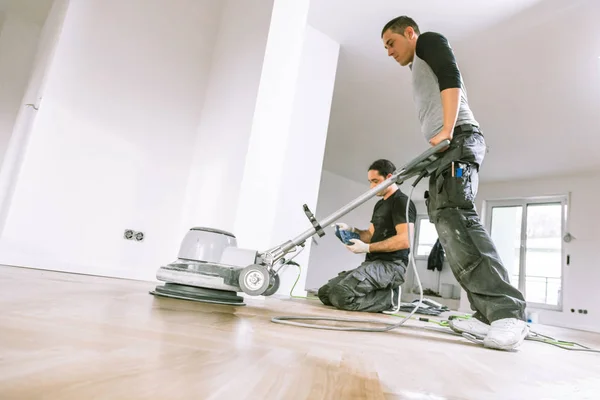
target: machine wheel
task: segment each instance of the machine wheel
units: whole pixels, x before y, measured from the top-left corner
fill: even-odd
[[[270,296],[276,293],[279,288],[280,284],[280,279],[278,274],[271,276],[269,288],[264,292],[264,296]]]
[[[264,294],[269,287],[271,282],[271,276],[266,267],[258,264],[254,264],[246,267],[240,272],[239,279],[239,286],[245,293],[254,296],[258,296]]]

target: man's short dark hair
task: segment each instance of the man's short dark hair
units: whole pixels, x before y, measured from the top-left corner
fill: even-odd
[[[370,165],[369,170],[374,170],[378,172],[381,176],[385,177],[389,174],[393,174],[395,172],[396,168],[394,164],[390,161],[386,159],[379,159],[374,162]]]
[[[384,34],[389,28],[393,32],[398,34],[403,35],[406,28],[408,27],[412,27],[416,34],[420,35],[419,27],[415,21],[411,18],[407,16],[400,16],[393,19],[386,24],[381,33],[382,38]]]

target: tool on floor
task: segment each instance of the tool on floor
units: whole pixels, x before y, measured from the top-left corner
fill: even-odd
[[[449,146],[450,140],[446,140],[430,148],[394,172],[392,176],[325,218],[318,222],[306,204],[302,207],[312,227],[294,238],[263,252],[257,250],[238,248],[236,237],[231,233],[222,230],[200,227],[191,229],[186,235],[180,247],[177,260],[158,269],[156,276],[158,280],[166,283],[158,286],[150,293],[154,295],[189,300],[234,305],[244,305],[243,297],[237,295],[238,291],[253,296],[270,296],[277,292],[280,282],[278,272],[292,261],[304,248],[306,241],[316,234],[320,237],[325,235],[323,228],[333,223],[393,184],[400,184],[413,177],[418,177],[413,186],[413,190],[418,181],[436,170],[441,159],[441,151]],[[289,259],[284,258],[290,253],[296,252],[301,249]]]

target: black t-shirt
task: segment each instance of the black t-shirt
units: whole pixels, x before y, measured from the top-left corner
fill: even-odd
[[[374,232],[371,239],[371,243],[379,242],[387,239],[397,234],[396,229],[396,225],[406,223],[406,208],[408,197],[398,189],[391,196],[384,200],[383,198],[377,202],[374,208],[371,222],[374,226]],[[406,264],[408,263],[409,249],[405,249],[392,252],[379,252],[367,253],[366,257],[366,261],[381,260],[387,260],[391,261],[400,260]],[[414,204],[411,200],[409,208],[409,219],[410,223],[415,223],[417,212]]]

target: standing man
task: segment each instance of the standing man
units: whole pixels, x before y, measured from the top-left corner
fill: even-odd
[[[401,66],[409,66],[412,76],[413,96],[422,132],[427,140],[433,147],[447,138],[451,141],[442,158],[440,166],[430,177],[426,200],[430,221],[434,224],[454,275],[468,295],[475,317],[469,320],[453,320],[450,327],[458,332],[466,332],[482,339],[485,347],[503,350],[511,350],[517,348],[528,334],[528,327],[525,321],[525,301],[521,292],[510,284],[508,274],[489,235],[480,222],[474,202],[478,188],[478,172],[484,158],[486,146],[481,130],[468,104],[467,93],[453,52],[446,38],[439,33],[429,32],[421,34],[415,21],[408,16],[400,16],[388,22],[382,30],[382,39],[389,56],[393,57]]]
[[[416,208],[412,200],[409,205],[409,221],[405,220],[408,198],[395,183],[386,188],[376,194],[382,198],[375,204],[369,228],[364,230],[351,227],[344,223],[336,224],[340,230],[344,230],[354,233],[357,239],[350,239],[351,244],[345,246],[355,254],[365,254],[365,260],[357,267],[349,271],[342,272],[330,280],[318,290],[318,296],[324,304],[344,310],[372,312],[379,312],[392,309],[395,303],[399,302],[399,286],[404,282],[410,249],[408,236],[410,231],[414,231],[414,225],[416,218]],[[368,170],[368,179],[372,189],[391,177],[396,168],[390,160],[381,159],[372,163]],[[392,303],[392,291],[395,295]]]

